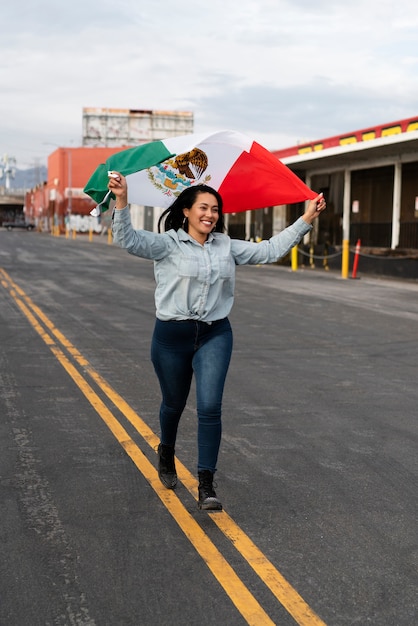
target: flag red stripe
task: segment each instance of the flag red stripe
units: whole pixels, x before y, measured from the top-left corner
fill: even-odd
[[[313,191],[285,165],[266,149],[254,141],[250,153],[244,151],[226,175],[219,189],[221,195],[223,199],[225,213],[239,212],[256,208],[261,208],[283,204],[290,204],[315,198],[317,193]],[[248,185],[244,182],[248,180]]]

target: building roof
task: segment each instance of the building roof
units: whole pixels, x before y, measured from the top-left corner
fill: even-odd
[[[405,162],[418,160],[418,118],[416,117],[387,124],[313,142],[273,152],[282,162],[293,169],[306,171],[313,169],[317,172],[322,171],[328,172],[347,168],[351,169],[364,168],[368,164],[372,167],[393,163],[395,161]]]

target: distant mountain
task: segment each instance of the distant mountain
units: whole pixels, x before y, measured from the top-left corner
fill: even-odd
[[[16,169],[14,178],[10,180],[10,187],[13,189],[31,189],[35,187],[40,183],[42,183],[47,180],[47,167],[43,166],[39,166],[23,170],[24,169]],[[0,180],[0,185],[4,185],[4,178]]]

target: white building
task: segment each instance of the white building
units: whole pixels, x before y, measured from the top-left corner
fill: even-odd
[[[83,107],[83,121],[82,146],[105,147],[136,146],[141,144],[176,136],[190,134],[194,132],[194,116],[192,112],[186,111],[162,111],[108,108],[95,108]]]

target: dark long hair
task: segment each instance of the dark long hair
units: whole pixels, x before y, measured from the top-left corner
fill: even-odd
[[[187,233],[187,218],[186,220],[182,209],[190,209],[196,201],[199,194],[204,193],[209,193],[216,197],[219,213],[219,217],[214,230],[216,232],[224,232],[224,226],[223,203],[222,198],[216,190],[204,184],[193,185],[183,190],[170,207],[165,210],[160,217],[158,223],[158,232],[160,232],[163,224],[165,232],[171,229],[177,230],[182,227]]]

